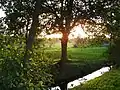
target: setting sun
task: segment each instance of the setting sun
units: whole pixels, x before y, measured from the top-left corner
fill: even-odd
[[[72,31],[71,29],[71,32],[69,36],[69,39],[78,38],[76,37],[83,38],[87,37],[87,33],[86,35],[85,33],[81,27],[81,25],[77,25],[79,26],[74,27]],[[62,36],[62,34],[58,33],[54,34],[52,34],[44,36],[47,38],[61,38]]]
[[[79,26],[74,27],[69,36],[70,39],[80,37],[78,38],[83,38],[87,37],[87,33],[86,35],[85,33],[81,27],[81,25],[77,25]]]
[[[49,38],[61,38],[62,36],[62,34],[58,33],[59,34],[53,34],[47,35],[44,37]]]

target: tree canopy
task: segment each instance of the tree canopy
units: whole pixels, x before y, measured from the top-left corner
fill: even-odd
[[[118,38],[120,34],[117,34],[118,31],[119,33],[119,24],[120,20],[119,13],[120,6],[119,8],[120,2],[119,0],[0,0],[0,9],[1,7],[4,12],[5,10],[6,17],[2,18],[1,17],[2,24],[1,22],[1,26],[4,24],[6,28],[2,31],[5,32],[1,35],[10,35],[10,37],[22,37],[26,40],[21,41],[25,43],[24,49],[24,53],[22,55],[24,69],[25,68],[29,66],[29,61],[32,56],[31,53],[33,49],[33,45],[35,42],[37,35],[43,31],[49,33],[60,32],[62,33],[61,44],[61,62],[68,60],[67,55],[67,47],[68,37],[73,27],[74,27],[80,24],[84,26],[87,23],[91,25],[100,23],[95,20],[100,20],[104,26],[105,24],[108,30],[109,28],[110,33],[116,38],[115,36],[116,34]],[[27,73],[25,69],[25,74]]]

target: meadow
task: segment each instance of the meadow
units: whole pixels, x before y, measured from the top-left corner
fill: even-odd
[[[86,48],[79,47],[75,48],[75,46],[74,48],[72,44],[68,44],[68,50],[67,48],[68,55],[68,59],[71,61],[92,61],[99,60],[103,60],[107,59],[107,47],[101,47],[103,46],[99,47],[84,47]],[[58,44],[54,45],[53,47],[49,48],[48,48],[44,51],[49,55],[51,55],[53,59],[58,61],[60,58],[61,52],[60,45]]]

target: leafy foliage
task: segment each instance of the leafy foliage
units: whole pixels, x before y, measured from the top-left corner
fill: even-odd
[[[109,55],[108,59],[115,65],[118,67],[120,66],[120,62],[119,64],[120,60],[119,57],[120,51],[119,53],[120,49],[119,47],[120,43],[120,26],[119,28],[120,22],[120,17],[119,19],[120,15],[119,17],[120,11],[119,13],[120,7],[120,6],[118,7],[111,8],[110,14],[108,18],[109,22],[108,27],[109,27],[109,31],[111,34],[111,42],[110,40],[111,44],[111,45],[109,49]],[[111,15],[111,19],[110,17]]]
[[[109,51],[109,57],[108,58],[112,64],[118,67],[120,66],[120,58],[119,60],[120,49],[119,44],[120,46],[120,39],[119,38],[114,40],[114,44],[110,47],[109,48],[108,53]]]
[[[112,12],[119,3],[118,0],[106,0],[108,1],[103,0],[99,1],[100,0],[80,0],[82,1],[76,0],[26,0],[28,1],[22,0],[16,0],[18,1],[12,0],[0,0],[0,7],[5,11],[6,15],[7,16],[1,20],[7,25],[6,31],[0,36],[1,38],[1,49],[0,53],[1,67],[1,71],[4,75],[1,74],[2,80],[2,84],[1,88],[6,89],[14,88],[16,89],[20,87],[27,89],[33,88],[37,88],[39,87],[44,88],[45,83],[51,81],[51,79],[45,79],[51,77],[51,76],[52,75],[48,74],[49,70],[47,67],[51,64],[48,63],[51,63],[48,59],[43,52],[40,52],[37,50],[39,46],[38,45],[33,46],[33,44],[37,44],[34,41],[37,35],[43,30],[47,32],[60,32],[64,35],[63,36],[61,40],[62,46],[62,51],[61,60],[67,60],[67,48],[68,36],[71,30],[74,26],[80,24],[78,23],[84,24],[86,21],[90,23],[94,23],[94,19],[101,19],[104,21],[109,22],[110,26],[114,24],[113,20],[116,19],[117,21],[116,15],[119,14],[119,11],[114,12],[113,14],[109,14],[112,8]],[[109,16],[114,17],[112,21],[110,23]],[[114,27],[119,25],[116,22]],[[23,67],[25,63],[28,67]],[[22,85],[20,84],[22,81]],[[52,31],[47,31],[50,30]]]
[[[23,66],[23,59],[25,51],[24,46],[25,48],[25,39],[21,37],[17,37],[5,35],[0,35],[0,42],[1,40],[0,47],[0,79],[1,77],[0,84],[0,89],[3,90],[8,90],[12,89],[19,90],[30,90],[34,88],[42,90],[42,89],[46,88],[47,83],[51,83],[53,82],[52,77],[51,73],[50,75],[50,69],[52,68],[48,68],[52,63],[52,59],[48,58],[47,57],[41,47],[42,45],[40,44],[34,48],[32,54],[31,58],[30,59],[29,67],[25,68]],[[41,48],[41,51],[39,51],[37,50],[38,46]],[[25,70],[27,70],[27,74],[25,74]]]

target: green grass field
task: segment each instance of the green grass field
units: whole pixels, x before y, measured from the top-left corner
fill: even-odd
[[[81,61],[85,61],[88,60],[86,61],[90,60],[88,61],[95,60],[101,60],[106,59],[106,52],[107,48],[105,47],[94,47],[80,48],[71,48],[73,47],[70,48],[69,46],[68,51],[68,59],[73,61],[77,61],[75,60],[79,61],[83,60]],[[51,49],[47,49],[46,52],[47,54],[48,52],[48,55],[52,56],[53,59],[58,60],[60,59],[60,55],[61,53],[60,48],[49,48]]]
[[[81,86],[78,86],[70,90],[120,90],[120,68],[118,69],[114,69],[109,72],[108,72],[103,75],[99,77],[94,79],[87,82]]]
[[[90,60],[103,59],[105,58],[105,51],[108,49],[104,47],[91,47],[89,48],[68,48],[68,58],[72,59],[76,59],[81,60],[79,59],[86,60]]]

